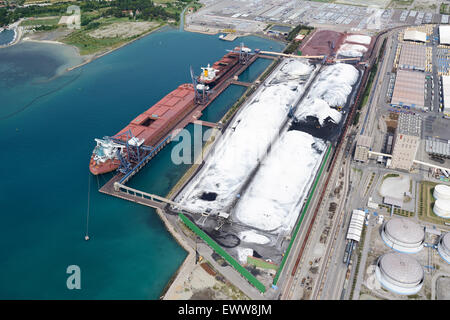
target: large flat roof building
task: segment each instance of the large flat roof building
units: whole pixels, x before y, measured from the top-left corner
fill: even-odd
[[[444,109],[443,111],[446,115],[450,116],[450,76],[442,76],[443,97],[443,105]]]
[[[420,141],[421,133],[421,124],[422,120],[419,115],[401,113],[399,116],[397,128],[395,135],[392,157],[391,167],[393,168],[405,170],[409,171],[411,168],[417,152]]]
[[[413,41],[426,43],[426,38],[427,37],[425,32],[423,32],[413,29],[407,29],[404,34],[404,35],[403,39],[407,41]]]
[[[391,105],[410,108],[425,109],[425,74],[421,72],[406,70],[402,70],[398,69],[394,89],[391,102]]]
[[[426,46],[421,45],[407,44],[405,43],[401,45],[400,57],[399,58],[398,68],[401,69],[425,71],[426,63]]]
[[[439,28],[439,34],[440,44],[444,44],[446,45],[450,44],[450,26],[446,25],[440,25]]]
[[[359,135],[357,139],[355,154],[354,158],[356,161],[367,162],[369,153],[371,146],[373,138],[371,136],[367,136]]]
[[[427,137],[427,139],[425,145],[425,151],[430,154],[433,155],[441,157],[450,158],[450,141],[448,140],[439,139],[431,137]]]
[[[364,225],[365,216],[366,216],[365,212],[361,210],[354,209],[352,213],[352,214],[346,238],[348,240],[353,240],[359,242],[361,237],[362,230]]]

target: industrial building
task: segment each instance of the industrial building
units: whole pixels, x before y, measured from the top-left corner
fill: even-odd
[[[410,295],[418,293],[423,286],[424,278],[424,272],[420,264],[415,259],[408,255],[395,252],[391,252],[383,255],[377,260],[375,271],[376,277],[383,287],[395,293],[403,295]]]
[[[424,91],[425,85],[425,74],[421,72],[407,70],[403,70],[399,69],[397,72],[394,89],[391,101],[391,105],[396,106],[410,108],[416,108],[421,110],[425,109],[425,95]]]
[[[392,157],[391,168],[401,169],[409,171],[411,168],[417,152],[420,141],[421,131],[421,117],[417,115],[401,113],[399,116],[397,129],[395,135]]]
[[[403,201],[402,199],[398,199],[393,197],[386,196],[384,197],[383,198],[383,204],[389,205],[393,207],[402,208],[403,206]]]
[[[448,116],[450,116],[450,76],[442,76],[442,83],[443,93],[442,91],[443,99],[443,112]]]
[[[412,70],[425,71],[426,65],[426,46],[409,44],[404,43],[401,46],[400,56],[398,64],[398,69]]]
[[[387,246],[397,251],[405,253],[416,253],[422,250],[425,239],[425,229],[413,221],[405,218],[395,217],[384,223],[381,228],[381,237]]]
[[[349,227],[346,238],[348,240],[353,240],[357,242],[361,241],[360,240],[365,218],[366,215],[364,211],[355,209],[354,211],[353,209],[352,216],[350,222]]]
[[[425,146],[425,150],[428,154],[439,157],[446,158],[450,158],[450,141],[431,137],[426,138]]]
[[[367,136],[359,135],[357,139],[357,140],[354,159],[357,161],[364,162],[364,163],[368,161],[369,152],[371,148],[373,137],[369,136]]]
[[[403,39],[406,41],[412,41],[425,43],[427,38],[426,33],[413,29],[407,29],[404,34],[404,35]]]
[[[447,232],[441,236],[438,242],[437,249],[438,252],[442,259],[446,261],[446,262],[450,264],[450,232]]]
[[[450,26],[446,25],[440,25],[439,28],[439,34],[440,44],[449,45],[450,43]]]

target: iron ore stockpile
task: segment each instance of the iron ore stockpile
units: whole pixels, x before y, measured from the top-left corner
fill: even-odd
[[[307,197],[330,142],[339,136],[362,73],[356,66],[340,63],[330,65],[314,64],[304,59],[283,59],[279,65],[237,113],[223,134],[216,142],[204,161],[204,165],[174,199],[191,219],[242,264],[246,264],[249,258],[260,258],[279,265],[289,242],[291,233]]]

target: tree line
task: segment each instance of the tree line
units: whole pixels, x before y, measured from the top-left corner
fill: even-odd
[[[62,15],[67,12],[67,8],[71,5],[75,5],[79,6],[83,17],[83,12],[90,12],[104,8],[109,8],[99,14],[96,18],[111,16],[119,17],[130,16],[123,11],[132,10],[135,17],[146,20],[157,19],[165,20],[170,19],[179,20],[179,10],[167,10],[176,6],[170,3],[166,4],[167,8],[160,6],[156,6],[153,1],[145,0],[115,0],[113,1],[82,1],[61,3],[57,3],[46,6],[12,7],[0,8],[0,26],[8,25],[21,18],[45,15]],[[192,0],[179,0],[183,2],[189,2]]]

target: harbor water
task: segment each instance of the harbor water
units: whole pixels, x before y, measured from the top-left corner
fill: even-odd
[[[96,191],[112,174],[96,177],[89,173],[88,166],[95,138],[117,133],[133,119],[182,83],[190,82],[189,65],[198,74],[201,67],[218,60],[230,49],[244,42],[246,46],[266,50],[282,50],[282,44],[257,37],[245,37],[232,42],[220,41],[217,36],[189,33],[165,28],[75,70],[64,72],[66,68],[82,62],[72,48],[51,44],[23,43],[0,50],[0,140],[3,150],[0,154],[0,202],[2,206],[0,229],[0,299],[158,299],[166,285],[186,256],[185,252],[169,234],[153,209],[102,194]],[[175,165],[171,160],[172,143],[164,149],[130,182],[130,186],[165,196],[190,165]],[[81,289],[68,290],[66,283],[68,277],[67,268],[72,265],[80,266],[81,274]],[[231,106],[240,96],[230,88],[220,97]],[[223,108],[207,110],[208,119],[220,119]],[[84,240],[89,207],[89,241]],[[193,132],[194,125],[189,125],[186,130]]]
[[[6,45],[10,43],[14,40],[15,32],[14,30],[4,29],[6,30],[1,31],[0,34],[0,46]]]

